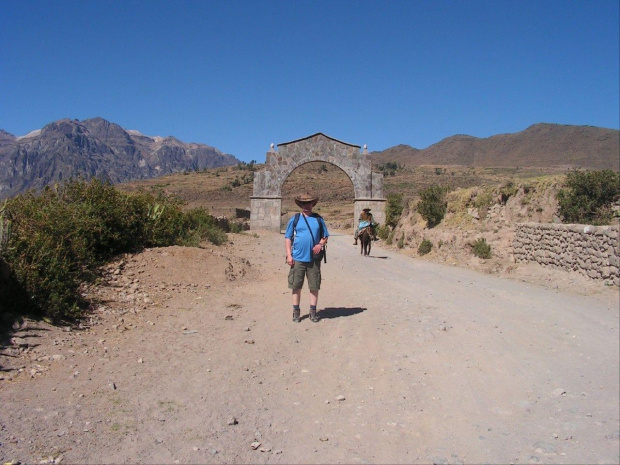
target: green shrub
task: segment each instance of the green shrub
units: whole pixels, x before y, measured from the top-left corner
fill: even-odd
[[[489,259],[492,255],[491,250],[491,246],[487,243],[485,238],[479,238],[472,244],[472,248],[473,254],[477,257],[484,259]]]
[[[501,186],[499,190],[499,198],[501,205],[505,205],[509,198],[517,194],[518,190],[518,186],[511,180]]]
[[[397,244],[397,246],[400,250],[401,249],[404,247],[405,237],[404,233],[402,233],[400,238]]]
[[[7,243],[11,233],[11,222],[5,214],[5,209],[7,202],[6,200],[0,208],[0,251],[6,243]]]
[[[72,320],[79,317],[86,305],[80,291],[82,283],[92,281],[96,276],[99,267],[118,254],[137,251],[145,247],[164,246],[191,242],[195,238],[221,244],[225,239],[225,234],[216,227],[212,217],[205,211],[191,211],[184,213],[179,202],[174,199],[142,193],[131,195],[121,193],[110,184],[95,180],[89,182],[72,180],[54,188],[46,188],[39,194],[31,192],[10,199],[4,204],[3,217],[11,223],[11,234],[0,253],[11,270],[13,291],[11,299],[3,298],[0,307],[47,317],[54,321]]]
[[[387,199],[385,212],[386,216],[386,224],[394,228],[397,224],[400,218],[404,208],[402,202],[402,194],[390,194]]]
[[[493,196],[491,192],[487,191],[481,191],[475,198],[473,202],[473,206],[478,210],[479,217],[483,219],[486,218],[489,207],[493,204]]]
[[[238,234],[243,232],[243,227],[242,223],[236,222],[231,222],[230,225],[230,232]]]
[[[398,165],[396,162],[387,162],[387,163],[380,165],[379,164],[377,168],[385,176],[394,176],[397,171],[403,169],[403,167]]]
[[[427,254],[431,252],[433,245],[431,241],[427,239],[424,239],[420,244],[418,248],[418,254],[422,256]]]
[[[185,211],[182,225],[184,234],[180,234],[177,243],[180,245],[197,247],[203,241],[207,241],[219,246],[227,240],[226,233],[217,225],[214,217],[208,213],[206,209],[199,207]]]
[[[438,185],[434,184],[420,192],[421,198],[416,208],[426,222],[428,227],[432,228],[440,223],[444,218],[447,208],[447,203],[446,199],[447,189]]]
[[[377,235],[380,239],[385,240],[387,239],[390,233],[390,229],[389,226],[385,225],[380,225],[377,229]]]
[[[597,225],[609,224],[613,216],[611,206],[620,199],[620,173],[608,170],[590,172],[574,171],[567,174],[565,187],[559,191],[557,197],[559,205],[559,215],[564,223],[581,223]]]

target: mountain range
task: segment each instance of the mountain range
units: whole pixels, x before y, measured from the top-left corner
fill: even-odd
[[[137,131],[127,130],[116,124],[99,117],[81,121],[66,119],[53,122],[21,138],[0,129],[0,199],[7,198],[31,189],[39,189],[57,182],[72,178],[81,177],[85,179],[96,177],[115,183],[120,183],[132,180],[147,179],[177,172],[192,171],[238,164],[238,159],[215,148],[204,144],[183,142],[173,137],[154,137],[146,136]]]
[[[400,145],[370,154],[374,163],[379,164],[390,162],[409,167],[424,165],[454,165],[480,167],[522,167],[599,170],[603,169],[620,170],[620,131],[598,127],[539,123],[517,133],[495,135],[487,138],[481,138],[465,135],[457,135],[446,138],[425,149],[418,149],[405,145]]]
[[[235,165],[240,162],[237,158],[205,144],[183,142],[173,137],[149,137],[98,117],[81,121],[68,119],[59,120],[25,136],[17,137],[0,129],[0,199],[8,198],[30,189],[38,189],[69,178],[82,177],[86,179],[97,177],[116,183],[153,178],[172,173]],[[539,123],[517,133],[495,135],[487,138],[459,135],[448,137],[425,149],[417,149],[407,145],[399,145],[370,154],[373,164],[395,163],[407,167],[426,165],[444,166],[557,168],[561,170],[578,169],[605,169],[620,170],[620,131],[597,127]]]

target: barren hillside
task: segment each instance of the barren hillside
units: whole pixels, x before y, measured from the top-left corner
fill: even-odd
[[[572,168],[620,170],[620,131],[590,126],[576,126],[540,123],[532,126],[518,133],[496,135],[486,138],[480,138],[464,135],[456,135],[445,139],[423,150],[401,145],[379,152],[373,152],[372,156],[375,163],[397,162],[408,168],[423,165],[434,165],[438,166],[453,165],[480,167],[527,167],[567,169]]]
[[[238,210],[249,210],[253,187],[252,180],[253,172],[245,167],[228,167],[166,176],[155,179],[137,181],[117,185],[122,191],[133,192],[143,189],[155,193],[160,192],[177,197],[186,203],[188,208],[205,207],[214,215],[235,218]],[[451,190],[481,186],[499,186],[512,180],[519,181],[562,172],[557,169],[527,168],[496,168],[452,166],[437,167],[421,166],[399,169],[391,174],[384,174],[384,195],[401,194],[405,203],[416,198],[419,191],[433,184],[445,186]],[[353,228],[353,205],[354,195],[353,186],[347,175],[337,167],[323,162],[312,162],[296,169],[285,182],[282,189],[282,213],[286,217],[297,208],[292,199],[303,190],[313,192],[321,199],[316,210],[340,229]],[[256,165],[259,171],[263,165]]]

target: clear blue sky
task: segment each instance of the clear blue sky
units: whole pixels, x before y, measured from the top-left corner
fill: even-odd
[[[62,118],[86,119],[97,116],[152,136],[172,135],[184,141],[206,143],[246,161],[264,162],[270,143],[287,142],[319,132],[376,151],[404,143],[422,149],[456,133],[486,138],[496,134],[517,132],[539,122],[619,128],[619,2],[615,0],[544,0],[432,1],[400,0],[186,1],[128,0],[52,1],[0,0],[0,128],[19,136]]]

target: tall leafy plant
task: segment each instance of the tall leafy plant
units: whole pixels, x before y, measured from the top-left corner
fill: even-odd
[[[599,225],[608,224],[613,217],[612,204],[620,199],[620,173],[609,170],[587,172],[581,171],[572,171],[567,174],[565,186],[558,193],[559,215],[564,223],[581,223]]]
[[[402,214],[404,208],[402,203],[403,199],[401,194],[391,194],[388,195],[385,212],[386,216],[386,224],[394,228],[397,224]]]
[[[439,224],[443,219],[447,210],[447,203],[446,199],[447,189],[436,184],[433,184],[419,193],[421,198],[416,208],[426,222],[428,227],[432,228]]]

